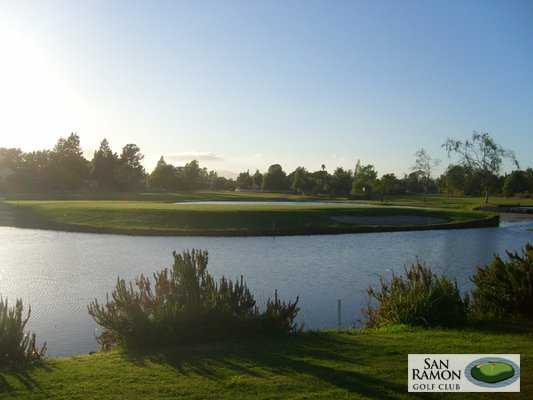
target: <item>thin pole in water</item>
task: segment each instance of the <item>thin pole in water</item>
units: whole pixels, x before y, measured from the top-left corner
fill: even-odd
[[[341,322],[341,301],[342,300],[338,299],[337,304],[337,308],[338,326],[338,330],[341,330],[342,323]]]

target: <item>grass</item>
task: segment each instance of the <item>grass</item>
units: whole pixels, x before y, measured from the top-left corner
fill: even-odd
[[[3,197],[7,200],[107,200],[140,201],[174,202],[185,201],[236,201],[240,200],[247,201],[262,201],[270,200],[285,201],[308,200],[328,199],[332,198],[345,201],[346,197],[315,196],[301,195],[286,193],[260,192],[213,191],[190,191],[188,192],[177,192],[173,193],[161,192],[143,192],[139,193],[121,192],[103,192],[69,193],[41,194],[37,193],[23,194],[9,194]]]
[[[420,196],[422,195],[407,195],[403,196],[387,196],[384,203],[378,202],[381,204],[396,206],[428,207],[461,210],[473,210],[484,205],[484,199],[477,197],[456,196],[436,195]],[[519,205],[528,206],[533,206],[533,198],[528,199],[524,198],[502,197],[489,197],[489,204],[493,206]],[[373,203],[379,203],[374,201]]]
[[[356,330],[342,333],[330,332],[308,333],[281,341],[264,340],[260,343],[222,343],[215,345],[173,349],[150,355],[132,355],[118,351],[50,360],[44,365],[22,372],[0,372],[0,398],[5,399],[165,399],[342,399],[414,399],[439,398],[466,399],[495,398],[490,393],[438,394],[435,398],[428,395],[407,393],[407,354],[413,353],[521,353],[521,393],[508,396],[514,399],[529,399],[533,390],[533,336],[521,330],[492,331],[484,332],[475,329],[462,331],[413,329],[400,326],[383,330]]]
[[[167,201],[111,200],[9,200],[3,203],[4,213],[11,215],[11,221],[3,223],[7,225],[76,231],[152,235],[218,235],[222,236],[249,235],[274,235],[367,232],[436,228],[453,228],[470,227],[476,224],[493,226],[497,221],[489,218],[491,214],[462,210],[422,208],[400,208],[344,203],[317,206],[313,205],[284,206],[260,205],[210,205],[176,204]],[[348,215],[368,216],[407,215],[439,216],[448,222],[423,227],[407,225],[393,227],[387,226],[367,226],[333,220],[331,216]],[[202,200],[216,198],[222,194],[205,194]],[[249,199],[248,194],[238,198]],[[281,199],[280,195],[274,199]]]

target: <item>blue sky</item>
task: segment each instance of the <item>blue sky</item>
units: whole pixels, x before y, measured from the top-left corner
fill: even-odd
[[[357,159],[374,164],[381,173],[405,173],[413,163],[413,153],[422,146],[446,165],[448,160],[440,146],[448,136],[467,137],[473,129],[489,131],[503,145],[516,151],[521,164],[533,166],[533,1],[224,1],[39,1],[29,2],[0,0],[0,42],[3,64],[0,68],[0,110],[0,146],[16,146],[28,150],[51,147],[59,136],[75,131],[81,135],[83,148],[90,154],[105,136],[117,150],[126,143],[136,142],[146,155],[146,165],[150,169],[161,154],[178,165],[190,157],[199,157],[204,165],[222,171],[263,168],[276,161],[289,170],[301,165],[317,170],[323,162],[331,170],[338,165],[352,169]]]

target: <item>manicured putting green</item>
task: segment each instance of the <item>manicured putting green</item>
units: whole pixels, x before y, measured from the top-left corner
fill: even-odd
[[[515,373],[514,369],[509,363],[501,362],[485,362],[477,365],[472,368],[471,373],[472,377],[479,381],[487,383],[497,383],[513,377]]]

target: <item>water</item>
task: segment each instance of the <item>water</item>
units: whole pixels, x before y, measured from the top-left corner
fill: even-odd
[[[503,222],[501,227],[480,229],[282,237],[244,237],[240,238],[202,237],[139,237],[60,232],[0,227],[0,293],[12,300],[18,297],[32,305],[31,329],[48,342],[50,356],[58,356],[89,352],[97,349],[94,338],[95,326],[87,313],[86,306],[94,297],[104,300],[106,292],[111,291],[118,275],[129,280],[142,272],[148,273],[171,264],[171,252],[195,247],[210,250],[209,270],[216,276],[224,275],[235,278],[243,274],[261,303],[277,289],[283,298],[294,298],[299,294],[302,310],[300,315],[308,328],[336,327],[337,321],[337,299],[342,299],[343,325],[350,326],[361,318],[360,309],[365,303],[367,286],[378,283],[379,274],[389,274],[393,270],[398,271],[418,258],[425,261],[436,271],[457,279],[461,288],[469,288],[469,279],[476,265],[488,262],[494,253],[503,253],[505,249],[519,250],[527,241],[533,241],[533,219]]]

